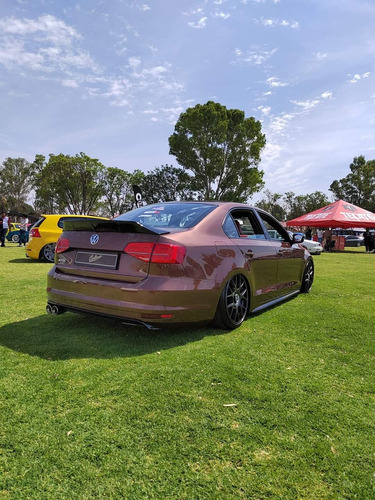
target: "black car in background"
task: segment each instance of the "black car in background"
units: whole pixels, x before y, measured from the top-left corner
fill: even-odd
[[[364,239],[362,236],[352,235],[345,235],[345,247],[359,247],[362,245],[364,245]]]

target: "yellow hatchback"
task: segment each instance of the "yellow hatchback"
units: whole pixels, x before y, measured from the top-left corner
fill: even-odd
[[[27,257],[38,260],[44,260],[50,262],[54,262],[56,243],[60,236],[63,230],[63,224],[65,220],[80,219],[100,219],[107,220],[106,218],[93,216],[77,215],[68,215],[51,214],[47,215],[42,215],[40,219],[34,224],[29,233],[29,240],[25,248]]]

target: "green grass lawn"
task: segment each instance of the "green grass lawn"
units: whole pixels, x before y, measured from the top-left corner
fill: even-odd
[[[100,319],[66,313],[57,317],[45,315],[45,284],[49,264],[26,260],[22,248],[10,244],[0,250],[1,295],[0,336],[0,499],[72,499],[110,498],[143,499],[375,499],[375,365],[374,361],[375,305],[375,255],[364,253],[363,249],[315,256],[316,277],[312,291],[248,319],[239,329],[228,333],[210,328],[150,331]]]

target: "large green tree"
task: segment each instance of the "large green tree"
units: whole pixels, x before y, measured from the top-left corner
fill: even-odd
[[[136,170],[132,173],[113,167],[109,167],[105,169],[103,178],[104,182],[104,195],[103,197],[101,213],[106,216],[113,216],[121,214],[131,209],[134,205],[134,201],[133,184],[139,185],[142,184],[145,177],[145,174],[139,170]]]
[[[32,170],[28,161],[23,158],[13,158],[7,157],[0,168],[0,192],[2,196],[2,201],[3,209],[13,210],[21,212],[28,211],[31,207],[26,203],[32,190]]]
[[[283,199],[283,206],[286,214],[286,218],[290,220],[328,205],[330,201],[324,193],[320,191],[316,191],[312,193],[304,195],[296,195],[292,192],[288,192],[284,194]]]
[[[170,154],[174,155],[181,166],[193,173],[195,186],[202,199],[208,200],[213,199],[227,201],[245,201],[254,193],[260,190],[263,185],[263,172],[257,168],[260,161],[260,154],[266,143],[265,137],[261,132],[261,123],[252,117],[246,119],[243,111],[236,109],[229,109],[218,103],[209,101],[203,105],[199,104],[181,114],[175,126],[174,132],[169,138]]]
[[[35,192],[35,197],[34,206],[37,211],[41,213],[51,214],[54,213],[65,213],[66,210],[65,203],[60,200],[55,186],[52,168],[47,168],[46,156],[39,154],[37,154],[31,166],[34,172],[33,179],[33,185]]]
[[[273,193],[269,190],[265,190],[263,198],[258,203],[257,201],[256,206],[270,213],[279,220],[289,220],[313,211],[325,206],[330,203],[330,202],[326,195],[320,191],[316,191],[310,194],[302,195],[296,195],[292,192],[288,192],[283,195],[278,193]]]
[[[42,212],[52,213],[89,214],[95,212],[100,204],[100,200],[104,193],[104,166],[96,159],[91,158],[83,153],[72,156],[62,154],[56,155],[50,154],[47,163],[42,155],[37,155],[33,165],[35,176],[36,208]]]
[[[285,209],[283,208],[282,199],[283,195],[278,193],[273,193],[267,189],[263,192],[264,196],[260,201],[256,203],[256,206],[270,213],[277,219],[281,221],[285,220],[286,216]]]
[[[330,187],[330,191],[332,191],[336,199],[342,199],[353,204],[375,213],[375,160],[371,160],[367,161],[363,155],[357,157],[354,157],[353,161],[350,165],[350,173],[342,179],[333,181]]]
[[[174,167],[170,165],[162,165],[161,167],[147,173],[142,184],[142,189],[143,199],[148,203],[155,203],[169,201],[191,200],[195,198],[194,183],[194,179],[183,169]]]

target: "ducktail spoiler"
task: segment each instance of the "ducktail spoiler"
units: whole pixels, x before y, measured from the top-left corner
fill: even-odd
[[[166,234],[171,232],[160,228],[155,228],[151,229],[135,221],[105,220],[91,219],[86,218],[82,219],[65,220],[63,224],[63,231],[93,231],[99,233],[107,232],[130,233],[139,233],[159,235]]]

